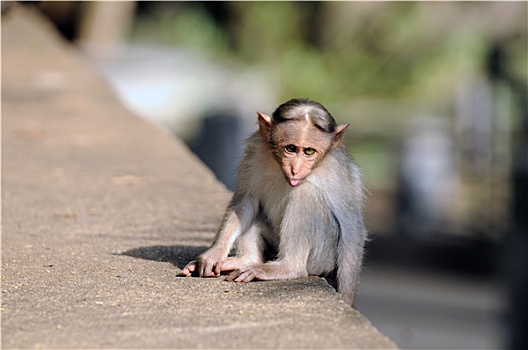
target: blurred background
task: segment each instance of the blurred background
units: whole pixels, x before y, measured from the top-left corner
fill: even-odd
[[[373,240],[369,243],[357,308],[402,348],[527,348],[527,239],[528,195],[527,2],[185,2],[153,1],[109,2],[26,2],[27,6],[36,6],[51,18],[65,37],[78,47],[111,84],[129,110],[183,139],[229,189],[235,188],[235,171],[245,138],[256,129],[256,110],[271,114],[277,105],[293,97],[307,97],[323,103],[340,123],[351,123],[345,142],[362,170],[369,193],[366,214]]]

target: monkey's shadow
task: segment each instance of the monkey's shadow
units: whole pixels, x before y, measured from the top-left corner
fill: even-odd
[[[182,270],[190,261],[194,260],[202,253],[207,250],[207,247],[203,247],[180,245],[175,245],[173,246],[157,246],[141,247],[133,249],[120,253],[119,255],[148,260],[162,262],[167,262],[172,264]]]

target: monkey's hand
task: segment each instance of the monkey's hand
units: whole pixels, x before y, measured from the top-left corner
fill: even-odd
[[[198,276],[203,277],[219,277],[221,273],[222,269],[222,265],[225,259],[224,255],[213,248],[211,248],[199,256],[196,263],[197,271]]]
[[[222,265],[225,259],[223,259],[221,254],[214,250],[210,249],[202,254],[195,260],[188,263],[183,269],[181,273],[184,276],[189,276],[193,275],[201,277],[219,277],[221,273],[222,269]]]

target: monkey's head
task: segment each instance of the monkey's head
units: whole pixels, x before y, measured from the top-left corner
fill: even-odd
[[[271,148],[272,153],[280,165],[287,181],[293,187],[298,186],[309,176],[311,172],[324,157],[329,152],[340,145],[343,136],[349,124],[337,125],[333,117],[320,103],[307,99],[292,99],[279,106],[271,116],[258,112],[259,131],[262,138]]]

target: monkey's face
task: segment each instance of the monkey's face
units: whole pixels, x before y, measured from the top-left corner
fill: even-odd
[[[300,185],[310,174],[312,170],[324,156],[331,144],[332,137],[326,133],[322,132],[312,125],[302,122],[296,122],[284,123],[276,126],[272,132],[272,138],[273,152],[289,185],[293,187]]]
[[[307,178],[318,159],[318,151],[314,148],[307,145],[288,144],[281,147],[282,149],[280,163],[284,174],[289,184],[294,187],[302,183]]]

